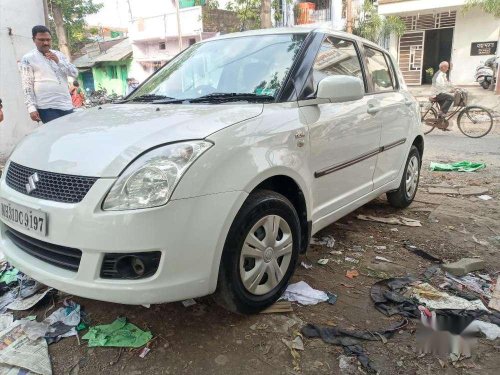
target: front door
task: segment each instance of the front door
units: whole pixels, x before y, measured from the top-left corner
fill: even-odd
[[[310,157],[311,168],[314,172],[313,187],[313,198],[314,202],[313,221],[320,220],[348,204],[372,191],[372,178],[376,163],[376,157],[379,148],[380,124],[373,120],[373,115],[367,112],[371,98],[366,97],[362,99],[343,103],[328,103],[302,107],[301,111],[305,116],[309,127]],[[351,75],[364,80],[362,66],[357,48],[353,42],[345,39],[329,36],[323,42],[314,64],[313,71],[313,79],[315,89],[321,79],[330,75]]]

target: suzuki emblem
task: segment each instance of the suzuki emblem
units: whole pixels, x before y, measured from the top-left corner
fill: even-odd
[[[37,188],[36,183],[39,182],[39,177],[37,173],[34,173],[34,174],[28,177],[28,183],[25,185],[27,193],[29,194]]]

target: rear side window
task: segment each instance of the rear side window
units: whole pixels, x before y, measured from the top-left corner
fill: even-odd
[[[392,72],[390,69],[384,53],[366,46],[365,47],[365,51],[367,63],[367,68],[369,76],[368,79],[371,80],[374,92],[392,91],[395,87],[393,79]]]
[[[345,75],[357,77],[363,81],[363,76],[359,57],[353,42],[330,36],[325,38],[316,57],[313,67],[313,81],[315,90],[320,80],[328,76],[335,75]]]

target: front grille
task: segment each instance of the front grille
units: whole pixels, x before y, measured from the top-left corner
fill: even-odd
[[[55,266],[60,267],[72,271],[78,271],[79,266],[82,254],[80,250],[63,246],[52,244],[32,238],[26,235],[9,228],[6,232],[6,234],[11,241],[22,250],[32,256]]]
[[[65,203],[77,203],[81,201],[96,181],[97,178],[54,173],[37,170],[30,168],[11,162],[7,171],[6,180],[8,186],[21,193],[38,198]],[[26,186],[29,182],[28,178],[36,173],[38,177],[35,189],[28,193]]]

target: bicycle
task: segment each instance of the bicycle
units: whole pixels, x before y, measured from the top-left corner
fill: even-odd
[[[489,110],[483,107],[475,105],[469,107],[466,103],[466,94],[461,94],[460,101],[451,113],[448,113],[445,117],[439,118],[438,114],[440,110],[440,106],[435,97],[430,97],[429,102],[421,103],[421,120],[424,126],[424,134],[428,134],[436,128],[446,131],[449,125],[449,120],[458,113],[457,123],[460,130],[464,135],[473,138],[480,138],[486,135],[491,131],[493,124],[493,117]],[[430,101],[431,105],[427,106]]]

